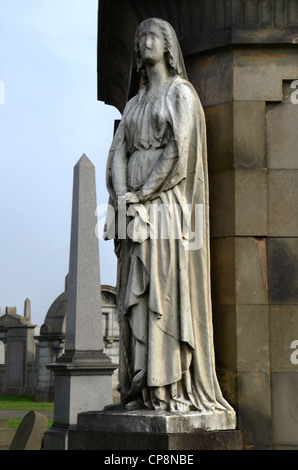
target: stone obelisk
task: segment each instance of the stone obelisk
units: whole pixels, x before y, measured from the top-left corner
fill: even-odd
[[[112,374],[117,366],[112,364],[110,358],[103,353],[103,340],[101,302],[101,294],[98,241],[95,230],[96,224],[96,200],[95,167],[84,154],[74,168],[73,198],[68,287],[65,352],[55,363],[48,366],[55,373],[55,397],[54,420],[53,426],[45,435],[45,450],[66,450],[68,446],[68,430],[76,425],[78,413],[101,409],[112,402]]]

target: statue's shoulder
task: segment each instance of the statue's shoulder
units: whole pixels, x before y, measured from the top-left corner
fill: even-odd
[[[169,90],[168,97],[175,100],[182,99],[183,101],[190,102],[190,103],[197,100],[198,96],[196,91],[192,84],[187,80],[177,76],[173,81],[171,85]]]
[[[136,95],[135,95],[127,101],[123,114],[128,112],[137,104],[138,104],[141,98],[145,92],[145,86],[142,86]]]

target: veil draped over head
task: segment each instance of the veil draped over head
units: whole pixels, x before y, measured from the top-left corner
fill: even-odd
[[[167,58],[167,62],[171,71],[172,71],[173,75],[177,75],[181,78],[188,80],[187,74],[181,49],[179,42],[177,39],[176,33],[172,26],[167,22],[158,18],[148,18],[141,23],[138,28],[136,32],[135,39],[135,45],[137,68],[138,72],[142,73],[145,84],[147,81],[146,69],[141,59],[139,49],[139,38],[142,31],[147,28],[149,24],[153,24],[157,25],[162,32],[164,36],[166,49]]]

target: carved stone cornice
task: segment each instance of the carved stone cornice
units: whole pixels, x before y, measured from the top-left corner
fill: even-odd
[[[138,86],[138,79],[135,73],[134,58],[134,35],[138,24],[143,20],[149,17],[159,17],[170,22],[176,31],[185,57],[210,50],[238,45],[261,45],[274,46],[283,44],[292,47],[297,47],[298,41],[298,0],[99,0],[98,25],[98,99],[116,107],[121,113],[126,102],[135,92]]]

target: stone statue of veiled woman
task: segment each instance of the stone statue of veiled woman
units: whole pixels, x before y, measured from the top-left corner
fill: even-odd
[[[107,167],[107,186],[112,204],[119,220],[125,206],[125,218],[130,236],[114,236],[118,263],[117,289],[120,329],[120,358],[119,387],[122,403],[127,409],[147,408],[152,410],[183,411],[195,410],[203,412],[222,410],[233,411],[222,395],[215,372],[210,284],[209,214],[205,118],[198,95],[187,79],[184,63],[177,37],[172,27],[163,20],[150,18],[140,24],[135,37],[137,65],[143,76],[143,85],[138,94],[127,103],[111,147]],[[150,233],[152,208],[160,209],[160,225],[165,224],[169,232],[154,236]],[[106,238],[111,238],[112,225],[107,219]],[[140,221],[139,228],[147,227],[148,231],[133,231],[136,220]],[[195,243],[196,229],[201,232],[200,243]]]

